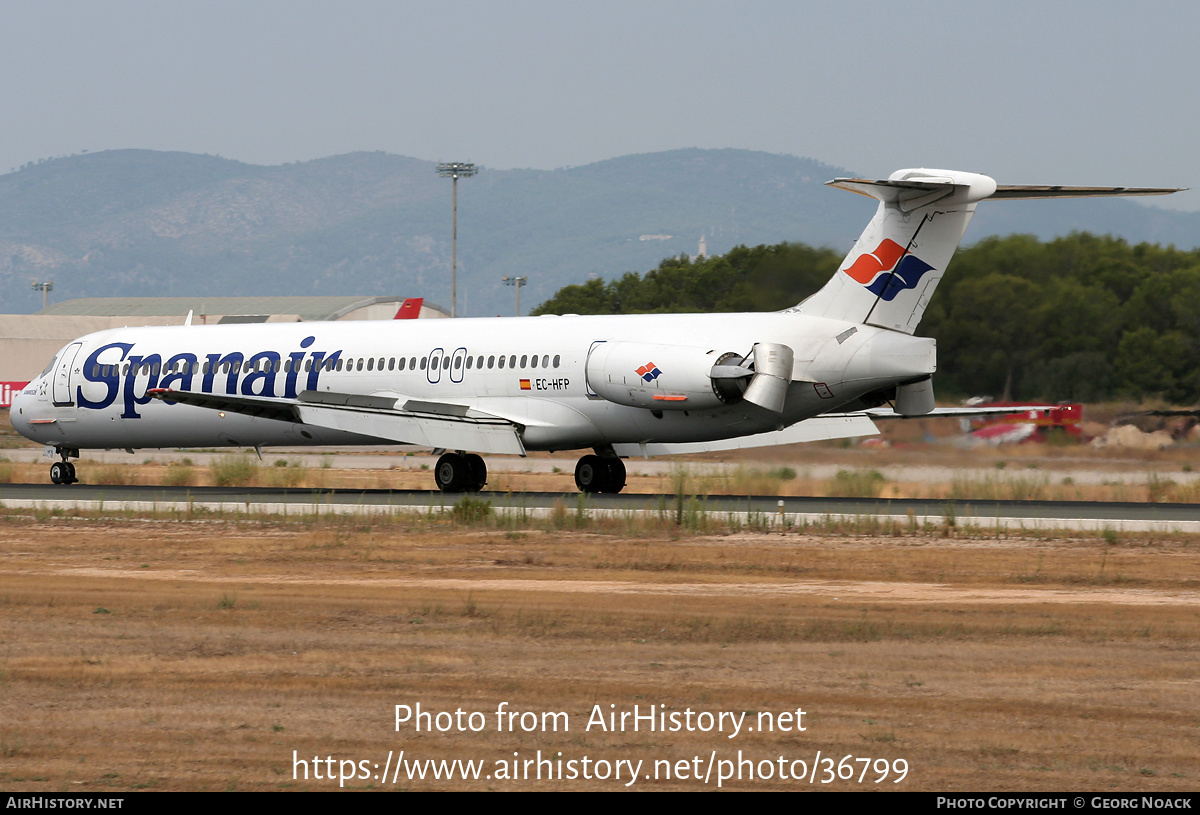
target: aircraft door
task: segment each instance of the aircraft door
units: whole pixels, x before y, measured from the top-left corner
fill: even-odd
[[[75,360],[81,349],[82,343],[77,342],[71,344],[63,354],[54,375],[52,387],[52,401],[55,406],[73,406],[74,402],[71,386],[73,378],[81,372],[73,369]]]
[[[451,381],[455,383],[462,383],[465,369],[466,348],[460,347],[453,352],[451,364],[449,371]]]
[[[584,365],[584,378],[585,392],[588,399],[599,400],[603,398],[596,393],[592,388],[589,381],[588,371],[588,367],[592,353],[596,350],[597,347],[604,344],[607,340],[596,340],[591,343]]]
[[[436,348],[429,354],[428,361],[428,366],[426,371],[428,383],[436,384],[440,381],[443,364],[443,360],[445,356],[443,348]]]

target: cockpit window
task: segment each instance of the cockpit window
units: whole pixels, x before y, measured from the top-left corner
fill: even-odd
[[[57,361],[57,354],[49,363],[39,376],[44,376],[50,373],[54,368]]]

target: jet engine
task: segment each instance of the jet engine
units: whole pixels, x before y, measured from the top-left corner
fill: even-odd
[[[688,410],[711,409],[746,401],[780,413],[792,371],[793,353],[787,346],[776,344],[757,344],[749,357],[733,351],[651,343],[605,342],[596,344],[589,356],[586,369],[587,383],[591,391],[608,401],[629,406],[661,410]]]

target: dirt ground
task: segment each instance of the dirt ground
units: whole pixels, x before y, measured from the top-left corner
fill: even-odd
[[[1200,698],[1195,677],[1200,631],[1200,539],[1122,535],[1028,538],[738,533],[687,534],[673,527],[560,518],[518,526],[487,517],[472,526],[445,518],[300,522],[107,520],[0,515],[0,787],[15,791],[394,789],[817,789],[1165,791],[1200,788]]]

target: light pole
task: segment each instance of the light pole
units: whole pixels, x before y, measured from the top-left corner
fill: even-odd
[[[475,175],[478,171],[476,165],[469,163],[451,162],[453,163],[439,163],[437,170],[439,176],[452,178],[453,182],[452,227],[452,265],[451,288],[451,317],[456,317],[456,250],[457,228],[457,182],[460,176],[465,178]]]
[[[48,298],[48,294],[53,288],[53,281],[37,282],[36,281],[32,283],[32,290],[37,291],[41,290],[43,297],[43,310],[47,309]]]
[[[502,279],[505,285],[511,286],[515,286],[516,290],[516,316],[520,316],[520,288],[527,283],[527,276],[514,276],[512,277],[506,276]]]

